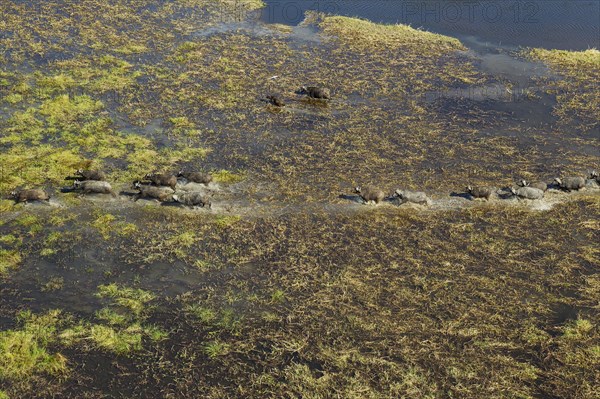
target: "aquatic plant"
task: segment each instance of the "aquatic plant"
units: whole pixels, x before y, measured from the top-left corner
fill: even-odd
[[[9,270],[17,267],[22,261],[22,257],[20,253],[16,250],[0,249],[0,275],[6,274]]]
[[[99,310],[95,314],[96,322],[81,320],[76,324],[60,332],[59,336],[64,345],[84,345],[89,341],[94,347],[121,355],[126,355],[142,349],[144,337],[148,338],[152,342],[157,342],[165,339],[169,336],[167,332],[154,325],[147,325],[143,323],[149,311],[147,304],[155,298],[153,294],[147,291],[120,286],[116,284],[99,285],[96,296],[100,298],[109,298],[114,301],[110,305]]]
[[[222,183],[235,183],[244,180],[245,177],[241,173],[237,173],[224,169],[222,169],[217,171],[211,172],[214,181]]]
[[[229,352],[230,348],[228,344],[216,340],[205,344],[205,351],[209,358],[214,358],[225,355]]]
[[[23,325],[21,329],[15,330],[0,331],[0,380],[9,381],[19,380],[24,381],[32,378],[41,373],[47,373],[53,375],[59,375],[67,371],[66,358],[59,353],[51,354],[46,347],[56,341],[56,330],[59,323],[60,311],[55,310],[41,315],[35,315],[30,312],[24,312],[19,315],[20,320]]]
[[[529,58],[547,63],[554,71],[562,75],[564,79],[552,79],[547,81],[543,80],[549,87],[548,92],[556,95],[557,104],[554,108],[554,112],[559,118],[564,126],[578,126],[581,130],[593,132],[597,129],[600,119],[600,103],[595,83],[600,79],[600,51],[596,49],[590,49],[583,51],[551,50],[536,48],[524,50],[524,54]]]
[[[202,323],[210,325],[216,318],[216,313],[212,309],[204,307],[198,304],[189,304],[185,309],[185,311],[191,314],[198,319]]]
[[[118,354],[124,354],[133,351],[139,351],[142,347],[142,330],[140,326],[136,324],[133,324],[122,330],[116,330],[109,326],[103,325],[92,325],[89,330],[90,338],[100,348],[112,351]]]
[[[102,285],[99,286],[97,296],[101,298],[110,298],[114,300],[114,303],[127,309],[132,312],[135,316],[140,317],[147,309],[147,303],[155,299],[155,295],[148,291],[127,287],[123,287],[113,283],[112,284]]]
[[[140,0],[57,2],[36,2],[34,11],[19,2],[1,2],[0,125],[0,188],[2,195],[19,186],[44,187],[54,194],[61,209],[0,203],[0,270],[5,267],[0,318],[10,321],[23,306],[29,280],[50,305],[65,295],[83,295],[92,310],[68,317],[69,300],[53,332],[11,326],[4,334],[11,352],[41,355],[22,364],[0,357],[15,372],[1,386],[10,397],[39,397],[155,394],[210,398],[245,397],[362,397],[458,397],[467,399],[517,397],[589,398],[595,394],[598,364],[598,326],[596,314],[600,284],[596,271],[599,198],[583,192],[568,198],[550,192],[554,208],[538,211],[508,203],[464,207],[460,197],[444,198],[435,209],[419,212],[384,205],[366,213],[338,197],[361,181],[379,183],[386,194],[399,186],[441,194],[472,184],[510,185],[516,176],[543,179],[557,171],[571,174],[598,161],[579,135],[570,129],[569,117],[580,115],[593,128],[594,90],[582,76],[597,65],[595,52],[579,54],[537,51],[560,76],[547,88],[559,97],[556,116],[564,122],[560,128],[511,123],[505,111],[445,96],[429,101],[426,95],[487,87],[502,79],[484,73],[458,40],[401,25],[381,25],[354,18],[312,15],[304,22],[316,28],[307,39],[298,40],[296,28],[265,25],[257,30],[236,23],[247,9],[242,2],[197,0],[166,1]],[[110,181],[129,185],[152,170],[175,171],[187,166],[214,171],[220,205],[215,213],[191,212],[168,206],[137,206],[115,201],[105,209],[58,191],[75,169],[91,166],[105,170]],[[301,85],[330,87],[334,101],[317,105],[293,93]],[[17,268],[19,264],[34,265],[40,253],[68,268],[61,284],[62,269]],[[272,92],[280,92],[288,105],[284,112],[275,112],[259,100]],[[179,282],[156,291],[154,273],[162,267]],[[108,262],[81,263],[81,241]],[[58,355],[67,346],[72,379],[57,379],[67,362]],[[89,364],[115,364],[101,375]],[[100,284],[96,295],[84,288]]]
[[[308,17],[309,22],[314,19],[318,20],[318,24],[326,34],[334,35],[342,41],[354,47],[371,51],[391,50],[407,50],[415,52],[420,52],[425,56],[432,54],[440,55],[446,52],[461,50],[465,49],[458,39],[413,28],[403,24],[388,25],[375,23],[362,19],[340,16],[325,16],[314,14]]]

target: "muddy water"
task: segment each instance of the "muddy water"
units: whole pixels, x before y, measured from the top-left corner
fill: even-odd
[[[99,247],[89,248],[73,253],[66,253],[43,259],[30,259],[21,266],[19,271],[14,274],[9,284],[0,284],[0,288],[19,286],[18,293],[5,296],[13,301],[17,300],[33,311],[38,312],[59,308],[72,313],[88,316],[92,315],[103,306],[103,302],[95,294],[99,285],[114,283],[125,285],[135,284],[153,292],[163,298],[171,298],[189,291],[213,287],[225,283],[228,279],[256,273],[252,265],[242,265],[238,267],[228,266],[213,272],[201,272],[180,261],[170,262],[153,262],[142,267],[124,263],[119,260],[115,252]],[[44,288],[46,284],[56,278],[62,279],[60,289],[53,290]]]

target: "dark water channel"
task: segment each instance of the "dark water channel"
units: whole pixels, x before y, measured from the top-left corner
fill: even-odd
[[[477,1],[467,0],[450,1],[442,0],[415,1],[411,0],[328,0],[324,1],[306,0],[287,1],[283,0],[265,0],[267,6],[263,11],[261,16],[264,22],[295,25],[302,21],[304,13],[310,9],[333,14],[363,18],[382,23],[402,23],[434,32],[457,37],[466,42],[477,41],[497,46],[510,46],[540,47],[558,49],[582,50],[599,47],[600,39],[600,2],[592,0],[548,0],[544,1],[502,0]]]

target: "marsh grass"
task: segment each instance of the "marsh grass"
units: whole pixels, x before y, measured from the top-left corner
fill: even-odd
[[[225,229],[228,227],[233,225],[241,220],[241,217],[236,215],[230,215],[226,216],[220,216],[216,217],[214,222],[216,226],[220,229]]]
[[[114,303],[127,309],[133,313],[137,317],[141,317],[146,310],[147,312],[147,303],[155,299],[155,295],[150,292],[141,289],[137,289],[126,287],[122,287],[113,283],[114,284],[100,285],[98,288],[97,296],[101,298],[109,298],[115,301]]]
[[[90,338],[97,345],[101,348],[109,350],[119,354],[123,354],[142,349],[142,330],[140,326],[136,324],[129,326],[122,330],[116,330],[109,326],[101,325],[92,325],[89,330]]]
[[[550,304],[568,299],[559,294],[583,277],[576,271],[588,261],[578,254],[577,235],[569,234],[569,227],[590,217],[580,212],[580,204],[592,210],[597,202],[593,196],[579,202],[565,204],[543,214],[498,205],[458,212],[417,215],[385,209],[330,221],[331,215],[274,217],[259,222],[241,221],[224,231],[214,245],[206,239],[206,261],[219,259],[219,252],[235,255],[231,262],[267,263],[256,272],[269,275],[269,286],[254,279],[251,294],[260,289],[269,300],[255,302],[242,319],[221,301],[241,306],[237,295],[211,293],[206,301],[190,303],[184,307],[192,325],[237,351],[226,351],[227,355],[253,356],[253,362],[280,363],[274,380],[254,375],[260,383],[251,392],[284,392],[292,387],[301,395],[323,395],[334,390],[351,396],[360,385],[361,397],[419,396],[437,397],[444,392],[475,398],[485,391],[498,399],[507,390],[527,398],[557,387],[565,398],[576,378],[587,393],[592,385],[594,361],[588,362],[576,371],[570,362],[562,371],[567,379],[558,378],[558,363],[544,361],[539,353],[547,354],[560,341],[561,351],[572,351],[574,341],[589,343],[584,352],[593,354],[597,331],[589,320],[591,309],[582,308],[582,321],[568,322],[562,330],[545,321],[554,318]],[[591,299],[593,279],[572,302],[582,305]],[[264,345],[265,338],[270,347],[255,357],[247,348],[249,339]],[[222,358],[220,345],[201,348],[208,357]],[[244,248],[233,254],[222,244],[241,239]],[[357,352],[355,345],[368,337],[371,353]],[[375,372],[387,377],[372,384],[364,382]],[[247,290],[238,276],[230,285]],[[282,318],[295,321],[281,332]],[[433,350],[444,361],[432,361],[429,356]],[[561,215],[562,223],[552,223],[553,215]],[[295,359],[292,364],[279,362],[287,357]],[[352,249],[343,244],[344,240],[352,240]],[[212,291],[198,290],[199,298]],[[240,381],[231,369],[231,381]],[[465,349],[456,352],[458,342]],[[313,219],[329,221],[316,224]],[[545,289],[537,284],[542,278]],[[586,223],[591,232],[594,224]],[[327,262],[335,256],[336,263]]]
[[[166,241],[166,245],[169,247],[181,248],[185,249],[186,248],[190,248],[197,240],[195,233],[191,231],[187,231],[177,235],[170,238]]]
[[[64,278],[62,277],[54,276],[56,277],[51,277],[47,282],[42,285],[41,290],[43,292],[49,292],[61,290],[64,286]]]
[[[100,298],[107,298],[112,299],[112,303],[102,308],[95,313],[95,321],[81,320],[76,324],[62,331],[59,336],[63,344],[70,346],[76,345],[86,347],[91,343],[91,347],[125,356],[141,350],[145,339],[155,343],[167,339],[168,332],[156,326],[144,323],[152,309],[147,304],[156,298],[153,294],[144,290],[121,286],[114,284],[100,285],[96,295]]]
[[[165,167],[178,163],[205,157],[209,150],[197,145],[190,147],[189,142],[183,142],[170,149],[158,149],[155,143],[140,136],[116,131],[113,120],[105,114],[105,103],[91,96],[108,91],[121,91],[132,84],[140,74],[134,74],[127,83],[121,82],[112,69],[108,76],[99,76],[95,73],[85,70],[87,63],[75,63],[56,66],[60,68],[76,68],[71,79],[62,74],[46,76],[40,73],[33,93],[28,99],[29,106],[24,110],[16,110],[8,120],[8,126],[0,137],[3,144],[9,145],[8,149],[0,154],[3,166],[0,182],[0,189],[7,191],[19,186],[45,183],[49,181],[56,184],[63,181],[64,177],[72,174],[75,169],[89,167],[92,162],[85,157],[99,155],[106,160],[127,158],[128,169],[120,179],[136,178],[159,166]],[[129,71],[131,64],[113,57],[106,56],[100,59],[98,72],[108,65],[121,71]],[[70,90],[75,85],[90,94],[71,95]],[[94,163],[98,169],[104,162],[97,158]],[[64,149],[65,143],[69,146],[68,150]],[[109,83],[116,86],[107,87]],[[37,144],[31,149],[31,144]]]
[[[0,352],[5,360],[2,362],[3,369],[0,375],[0,379],[25,379],[36,373],[58,374],[66,369],[64,360],[58,355],[52,355],[47,352],[45,348],[40,346],[35,335],[31,333],[20,331],[0,332]]]
[[[14,205],[14,201],[2,199],[0,201],[0,214],[8,211],[12,210]]]
[[[205,345],[204,349],[209,358],[215,358],[226,355],[229,351],[231,347],[227,344],[219,341],[213,341],[206,344]]]
[[[6,234],[8,235],[4,235],[0,236],[0,244],[12,245],[17,244],[21,241],[19,238],[12,234]]]
[[[271,302],[274,303],[280,303],[284,301],[285,301],[286,297],[285,293],[283,290],[277,289],[271,294]]]
[[[242,174],[222,169],[211,173],[215,182],[226,183],[236,183],[241,181],[245,178]]]
[[[213,283],[194,287],[180,297],[169,300],[170,315],[164,320],[154,318],[154,304],[159,296],[141,288],[112,283],[99,286],[97,294],[103,305],[92,318],[81,319],[57,331],[60,344],[86,352],[118,355],[115,359],[134,357],[152,375],[184,385],[191,396],[212,397],[212,387],[187,384],[184,371],[192,367],[228,386],[246,386],[248,396],[280,397],[291,390],[298,395],[325,396],[334,390],[350,397],[360,390],[362,397],[438,397],[446,393],[467,398],[479,398],[482,394],[501,399],[507,391],[528,398],[553,392],[559,397],[572,397],[576,386],[584,399],[593,392],[594,371],[596,367],[598,283],[595,273],[581,275],[581,270],[590,270],[589,258],[582,250],[595,235],[599,206],[597,196],[589,194],[542,212],[495,204],[458,210],[416,213],[391,207],[377,207],[368,212],[332,215],[325,212],[240,219],[223,230],[209,216],[199,215],[183,220],[169,211],[153,211],[155,217],[138,220],[134,248],[150,257],[163,251],[155,243],[184,234],[186,239],[177,239],[185,259],[199,259],[210,265],[234,264],[234,272],[225,274],[217,267],[202,272]],[[131,258],[131,239],[110,234],[107,245]],[[577,309],[577,318],[556,323],[554,307],[564,303]],[[148,346],[170,362],[167,368],[141,355]],[[249,275],[236,270],[246,264],[257,265]],[[127,381],[143,383],[140,375],[133,371]],[[160,344],[175,334],[178,346]],[[193,227],[202,240],[188,239]],[[44,243],[59,238],[58,234],[43,238]],[[124,383],[120,376],[114,374],[112,381]],[[368,376],[381,375],[375,382]],[[14,244],[16,237],[4,240]]]
[[[458,39],[413,28],[404,24],[388,25],[374,23],[366,20],[341,16],[321,16],[317,14],[308,17],[307,21],[320,20],[318,24],[326,34],[334,35],[344,42],[354,47],[371,51],[381,51],[382,49],[407,50],[427,55],[433,54],[438,55],[442,53],[466,49]]]
[[[564,126],[576,126],[584,131],[591,132],[597,131],[600,118],[600,101],[598,95],[596,82],[600,79],[600,51],[593,49],[582,51],[550,50],[536,48],[526,50],[523,54],[532,59],[545,62],[556,72],[565,78],[548,81],[551,92],[556,96],[557,104],[554,109],[554,113],[558,116]]]
[[[0,356],[6,379],[1,387],[12,397],[74,397],[124,395],[203,398],[244,397],[382,398],[399,397],[522,398],[549,397],[581,399],[593,398],[598,366],[598,314],[600,287],[596,266],[600,203],[596,194],[572,196],[543,212],[500,202],[445,210],[417,211],[387,205],[367,208],[345,203],[338,196],[359,184],[373,183],[390,193],[399,186],[430,191],[441,197],[468,184],[510,185],[523,176],[545,179],[558,171],[579,174],[598,159],[580,150],[582,139],[566,128],[505,127],[505,114],[454,100],[426,103],[419,99],[430,91],[485,86],[499,79],[481,72],[458,40],[398,25],[384,26],[353,18],[313,15],[305,23],[317,26],[316,43],[297,42],[289,28],[271,27],[273,35],[242,29],[206,31],[207,27],[240,19],[235,3],[192,0],[170,2],[137,0],[62,2],[36,2],[34,12],[18,2],[0,2],[6,34],[0,36],[0,92],[4,109],[0,124],[1,194],[20,186],[59,187],[79,166],[105,169],[113,181],[130,183],[153,170],[177,170],[188,164],[212,170],[225,204],[236,195],[266,206],[261,214],[184,213],[173,207],[126,207],[101,210],[67,194],[55,194],[66,210],[51,211],[0,201],[0,271],[4,270],[0,316],[9,321],[23,306],[49,306],[59,293],[42,292],[40,301],[25,304],[29,279],[38,280],[37,255],[44,252],[55,264],[66,265],[82,243],[115,262],[106,271],[93,264],[68,270],[83,285],[64,284],[60,295],[103,282],[89,301],[99,303],[90,314],[26,315],[18,326],[0,333],[10,357]],[[554,82],[559,102],[555,113],[566,122],[574,114],[592,128],[597,120],[591,80],[597,63],[595,51],[577,54],[536,50],[530,57],[544,59],[565,75]],[[304,100],[293,92],[306,83],[331,87],[335,98],[325,105]],[[176,288],[155,280],[154,265],[176,261],[185,270]],[[281,92],[289,106],[276,114],[258,100],[271,91]],[[70,380],[58,380],[67,362],[56,350],[69,350]],[[559,314],[562,307],[572,308],[576,316]],[[512,135],[484,135],[502,128]],[[95,364],[114,364],[99,374]],[[64,389],[49,394],[43,386]]]
[[[578,319],[568,322],[570,323],[563,328],[563,333],[562,337],[566,340],[571,340],[575,341],[580,340],[584,340],[589,337],[591,333],[595,327],[590,320],[582,319]]]
[[[18,267],[22,260],[22,256],[18,251],[14,250],[0,249],[0,275],[5,275],[9,270],[14,269]]]
[[[115,215],[109,214],[99,214],[99,216],[92,222],[92,226],[96,228],[105,240],[110,238],[110,233],[113,232],[113,228],[112,223],[117,219]]]
[[[22,329],[4,331],[0,332],[0,381],[25,380],[33,378],[36,374],[45,373],[52,375],[58,375],[67,371],[66,359],[59,353],[52,354],[47,350],[47,346],[56,340],[56,329],[59,322],[60,311],[51,311],[44,315],[34,315],[28,312],[21,313],[20,318],[23,325]]]
[[[103,308],[96,313],[96,318],[106,322],[107,324],[116,326],[126,324],[128,320],[128,318],[126,315],[119,313],[114,310],[110,308]]]
[[[51,63],[49,69],[24,76],[19,73],[6,75],[5,84],[12,91],[24,94],[23,104],[9,116],[6,132],[0,138],[10,144],[9,150],[0,154],[6,170],[0,177],[0,189],[5,192],[20,185],[57,184],[67,175],[88,161],[111,170],[111,179],[126,183],[138,179],[149,171],[180,168],[182,163],[216,164],[215,182],[232,183],[258,176],[278,188],[271,198],[311,201],[335,198],[339,192],[361,180],[394,181],[400,175],[408,186],[444,190],[463,185],[474,176],[483,181],[503,179],[502,184],[509,184],[510,177],[525,173],[540,174],[535,165],[546,165],[545,171],[565,168],[564,158],[550,158],[538,150],[550,133],[542,130],[524,151],[517,139],[498,137],[482,140],[474,123],[490,123],[490,116],[474,109],[464,121],[461,115],[415,101],[426,92],[483,85],[496,79],[478,72],[471,57],[456,52],[464,47],[454,39],[400,25],[384,26],[353,18],[316,15],[312,17],[323,34],[332,38],[321,46],[310,47],[298,54],[283,36],[257,36],[243,30],[211,34],[199,40],[188,37],[184,39],[169,31],[177,14],[175,32],[187,32],[201,28],[207,19],[190,20],[186,7],[200,7],[208,3],[171,4],[146,15],[147,28],[134,11],[141,3],[131,0],[132,9],[105,4],[107,16],[116,11],[120,17],[106,21],[115,29],[98,28],[81,32],[88,44],[98,41],[94,56],[78,50],[76,56]],[[308,106],[300,102],[282,115],[266,112],[257,98],[275,89],[297,103],[293,90],[312,81],[332,88],[338,101],[328,107],[309,106],[316,115],[298,113]],[[105,49],[104,35],[123,41],[122,47],[142,45],[155,52],[153,62]],[[163,147],[163,137],[148,137],[142,127],[156,119],[165,127],[170,146]],[[593,162],[590,156],[569,151],[569,167],[575,170]],[[553,132],[553,139],[579,146],[562,132]],[[593,101],[585,102],[587,109],[580,112],[588,120],[593,120]],[[89,18],[84,12],[90,4],[72,10],[85,21]],[[153,45],[140,43],[143,31],[155,40]],[[48,142],[35,148],[32,153],[29,143]],[[320,68],[307,67],[305,56]],[[268,79],[277,73],[282,76],[274,83]],[[446,172],[444,178],[434,171],[442,167]],[[55,14],[44,5],[43,10],[52,18]],[[442,150],[438,147],[441,139],[448,145]],[[19,15],[19,8],[5,10]],[[322,176],[315,185],[313,175]],[[280,137],[280,132],[289,132],[290,136]],[[365,112],[373,117],[364,122]],[[357,95],[365,102],[353,102]],[[13,24],[25,17],[18,15]],[[202,18],[212,18],[210,12]]]
[[[205,324],[209,324],[213,322],[216,318],[215,312],[211,309],[203,307],[198,304],[192,304],[187,306],[185,310],[189,313],[193,315],[201,322]]]

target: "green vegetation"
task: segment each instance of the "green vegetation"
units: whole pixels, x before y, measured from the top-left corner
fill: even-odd
[[[14,201],[8,200],[0,200],[0,214],[7,212],[13,209]]]
[[[78,58],[71,60],[59,62],[55,65],[61,70],[67,71],[71,76],[66,78],[71,86],[76,86],[75,82],[79,82],[84,87],[95,93],[104,93],[110,91],[122,91],[135,84],[137,78],[142,76],[142,72],[133,70],[132,64],[120,58],[110,55],[105,55],[96,59],[92,58]],[[56,76],[47,78],[40,83],[43,88],[45,82],[50,82],[46,86],[63,89],[66,88],[64,84],[60,85],[55,84],[58,81],[65,80],[65,76],[61,74]],[[124,53],[128,50],[120,49],[118,53]],[[141,46],[137,49],[141,50]]]
[[[555,107],[554,112],[565,126],[571,126],[576,125],[585,131],[593,132],[597,130],[600,122],[600,101],[596,82],[600,79],[600,50],[590,49],[583,51],[549,50],[536,48],[527,50],[524,54],[532,59],[545,62],[556,72],[562,75],[565,79],[548,80],[543,82],[548,84],[550,93],[556,95],[557,104]]]
[[[115,304],[128,309],[131,312],[137,317],[141,317],[147,310],[146,304],[156,298],[151,292],[150,292],[139,289],[135,289],[127,287],[121,287],[116,284],[99,285],[97,296],[101,298],[109,298],[113,299]]]
[[[234,387],[250,379],[262,382],[249,391],[256,395],[273,392],[273,397],[293,389],[299,394],[316,396],[335,391],[351,397],[358,387],[368,397],[437,397],[447,395],[478,398],[484,393],[499,398],[509,391],[528,398],[556,391],[559,397],[570,397],[575,386],[583,386],[581,399],[592,392],[598,336],[593,308],[598,298],[597,280],[583,277],[578,270],[591,270],[583,250],[587,244],[571,233],[572,226],[581,226],[583,235],[595,232],[600,206],[597,196],[590,195],[539,214],[522,208],[491,204],[462,211],[422,212],[418,214],[384,207],[347,216],[323,214],[263,218],[258,222],[242,219],[214,237],[209,231],[203,234],[202,256],[206,264],[218,264],[225,253],[234,265],[253,264],[262,265],[250,277],[242,274],[221,282],[218,292],[210,288],[193,290],[183,296],[183,307],[193,331],[183,339],[187,356],[200,352],[213,361],[220,359],[229,367],[227,376],[206,365],[204,373],[218,373]],[[554,323],[555,308],[565,301],[578,310],[578,319]],[[257,374],[256,365],[272,365],[273,380]],[[558,293],[584,284],[578,295],[568,298]],[[180,230],[198,224],[198,220],[177,221]],[[372,384],[367,376],[377,372],[387,377]],[[250,368],[239,362],[248,355],[252,359]],[[347,246],[339,237],[352,237],[352,247]],[[259,292],[264,300],[245,300]],[[292,365],[284,363],[287,355],[296,359]],[[561,357],[561,361],[546,357],[549,352]],[[139,240],[149,242],[155,231]],[[366,345],[372,350],[365,353],[357,349]],[[261,273],[269,273],[267,282],[260,278]],[[140,251],[153,251],[150,243]],[[256,353],[256,346],[269,346]],[[454,346],[461,341],[462,351]]]
[[[22,257],[20,253],[16,250],[12,250],[0,249],[0,276],[5,274],[10,270],[8,269],[13,269],[17,267],[21,263]]]
[[[569,73],[578,75],[587,72],[592,72],[600,66],[600,51],[596,49],[590,49],[583,51],[551,50],[535,48],[537,49],[529,49],[529,55],[534,58],[545,61],[552,66],[557,67]]]
[[[168,247],[174,247],[177,249],[190,248],[197,240],[195,233],[191,231],[189,231],[177,235],[170,238],[165,242]]]
[[[82,123],[92,117],[95,113],[103,108],[102,102],[92,100],[88,95],[75,96],[72,100],[69,95],[60,95],[43,103],[40,108],[39,113],[46,117],[49,126],[48,131],[49,134],[55,134],[60,131],[73,131]]]
[[[11,245],[18,243],[20,241],[17,237],[12,234],[7,234],[9,235],[4,235],[0,236],[0,244],[4,244]]]
[[[423,53],[427,55],[432,54],[438,55],[450,51],[464,50],[465,48],[457,39],[442,35],[415,29],[409,26],[401,24],[391,25],[378,24],[365,20],[340,16],[326,16],[320,21],[319,25],[325,33],[336,36],[343,42],[357,47],[374,51],[379,51],[383,49],[406,50]],[[319,14],[315,17],[319,19]]]
[[[45,246],[40,252],[40,256],[50,256],[56,254],[58,245],[64,238],[62,233],[55,231],[47,235],[45,242]]]
[[[230,349],[228,345],[218,341],[214,341],[207,343],[205,346],[205,351],[209,358],[215,358],[217,357],[226,355]]]
[[[14,235],[15,234],[7,234],[5,235],[0,235],[0,278],[7,276],[10,271],[16,270],[23,260],[23,256],[20,250],[22,243],[22,238]]]
[[[64,278],[59,276],[55,276],[55,277],[50,278],[46,283],[42,285],[41,290],[42,292],[46,292],[57,291],[62,289],[64,285]]]
[[[211,309],[203,307],[198,304],[192,304],[187,306],[185,310],[189,313],[195,316],[198,320],[204,324],[209,324],[213,322],[216,318],[215,312]]]
[[[221,229],[224,229],[232,225],[233,225],[241,220],[240,216],[233,215],[230,215],[226,216],[220,216],[216,217],[214,222],[217,227]]]
[[[98,347],[119,353],[126,353],[139,350],[142,348],[142,330],[140,326],[136,324],[136,325],[127,326],[125,329],[118,331],[109,326],[99,325],[93,325],[90,329],[90,339],[94,341]]]
[[[213,179],[215,182],[226,183],[235,183],[244,180],[245,177],[241,174],[221,169],[223,170],[219,170],[212,173]]]
[[[92,222],[92,226],[96,228],[100,233],[104,239],[108,239],[110,236],[110,234],[113,230],[112,222],[113,222],[117,219],[115,215],[109,214],[101,214]]]
[[[135,224],[120,220],[121,218],[109,213],[104,213],[101,211],[94,211],[95,219],[91,222],[91,226],[95,228],[99,232],[103,239],[108,240],[113,234],[122,237],[128,237],[138,231],[138,228]]]
[[[588,320],[582,319],[573,320],[569,325],[564,328],[563,338],[567,340],[580,340],[584,339],[590,335],[590,332],[594,329],[594,325]]]
[[[143,348],[143,341],[145,337],[152,342],[162,341],[168,337],[168,333],[155,326],[143,323],[151,310],[146,304],[156,298],[153,294],[147,291],[116,285],[118,284],[99,285],[96,297],[112,299],[112,303],[96,312],[95,317],[99,322],[95,323],[83,321],[76,325],[61,332],[60,337],[63,343],[67,345],[85,344],[87,342],[91,342],[95,348],[112,352],[121,355],[127,355]]]
[[[557,345],[555,354],[556,358],[549,369],[548,373],[551,377],[548,386],[559,392],[568,392],[572,391],[571,384],[578,383],[576,397],[587,398],[593,398],[597,390],[594,380],[597,376],[597,371],[600,366],[600,346],[598,342],[598,319],[594,318],[594,323],[587,319],[578,319],[569,321],[563,328],[563,334],[552,342]]]
[[[29,234],[32,235],[42,230],[43,226],[42,220],[38,216],[31,214],[24,213],[14,221],[16,225],[24,227],[29,228]]]
[[[281,290],[277,289],[279,290],[275,290],[271,295],[271,302],[274,303],[279,303],[284,301],[285,299],[285,292]]]
[[[560,77],[536,82],[557,97],[558,126],[532,126],[507,119],[507,112],[447,97],[429,101],[425,95],[447,91],[481,89],[502,82],[502,77],[487,75],[459,40],[399,25],[381,25],[354,18],[310,14],[306,22],[318,30],[310,40],[298,39],[296,28],[267,25],[258,30],[245,28],[243,11],[261,6],[260,1],[163,0],[37,1],[35,12],[17,2],[0,2],[0,48],[0,195],[18,187],[47,187],[58,204],[43,207],[0,200],[0,272],[2,279],[0,350],[0,397],[89,397],[154,395],[212,399],[229,397],[396,398],[534,398],[587,399],[594,396],[600,363],[598,242],[600,201],[596,192],[549,193],[544,212],[506,200],[473,205],[446,194],[461,191],[466,184],[512,185],[518,179],[550,179],[555,174],[580,173],[597,164],[596,137],[578,135],[597,126],[597,52],[527,51],[526,57],[546,62]],[[137,206],[123,198],[101,205],[59,190],[77,168],[102,168],[116,187],[125,189],[150,171],[205,170],[214,173],[214,208],[196,213],[171,206]],[[442,206],[424,210],[388,205],[366,208],[340,197],[358,184],[378,184],[387,194],[400,187],[430,191]],[[333,90],[333,100],[322,104],[293,93],[305,84],[321,84]],[[288,105],[277,112],[260,100],[268,93],[280,93]],[[11,322],[24,307],[64,310],[21,314],[16,325]]]
[[[52,354],[47,350],[47,346],[56,340],[56,328],[59,323],[60,311],[55,310],[43,315],[34,315],[28,312],[21,313],[20,318],[23,325],[22,329],[4,331],[0,331],[0,381],[21,380],[27,380],[40,373],[45,373],[57,375],[63,373],[67,370],[66,359],[59,353]]]
[[[243,217],[224,229],[202,214],[182,219],[169,212],[137,220],[138,230],[133,241],[111,234],[104,244],[130,258],[132,248],[149,256],[163,251],[156,243],[170,239],[177,242],[187,259],[202,259],[208,265],[234,264],[232,274],[210,267],[202,273],[216,283],[192,286],[185,294],[169,299],[169,314],[156,319],[157,303],[163,297],[139,287],[113,283],[100,285],[96,297],[103,303],[92,317],[67,323],[52,335],[55,343],[83,350],[87,357],[99,353],[129,368],[120,358],[132,359],[150,375],[182,384],[195,396],[216,397],[211,386],[187,385],[184,371],[193,366],[208,377],[217,377],[227,386],[247,386],[248,396],[280,397],[291,390],[297,395],[324,396],[334,391],[350,397],[358,390],[367,397],[439,397],[445,394],[477,399],[484,394],[501,399],[508,391],[528,398],[552,393],[561,398],[588,398],[594,391],[595,371],[598,365],[598,317],[594,311],[600,291],[596,273],[587,274],[594,263],[585,250],[590,243],[580,237],[593,237],[600,222],[600,200],[592,192],[543,212],[533,212],[524,207],[492,203],[456,211],[413,212],[384,205],[354,214],[298,213],[252,219]],[[177,359],[164,367],[142,349],[150,348],[164,359]],[[144,376],[130,370],[128,384],[146,384]],[[566,306],[577,311],[558,322],[557,309]],[[59,234],[48,234],[42,242],[58,240]],[[177,340],[176,346],[160,344],[169,337]],[[13,244],[19,242],[16,235],[1,240]],[[385,377],[374,381],[368,377],[377,373]],[[111,381],[121,381],[121,375],[114,374]]]

